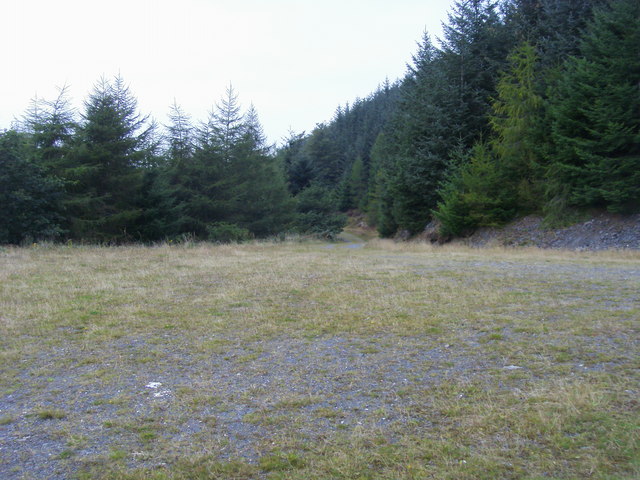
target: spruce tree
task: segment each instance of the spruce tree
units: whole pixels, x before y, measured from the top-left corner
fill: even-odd
[[[221,100],[210,113],[208,121],[201,125],[194,140],[186,143],[194,146],[193,150],[185,145],[185,139],[191,137],[188,122],[183,116],[174,116],[170,129],[170,164],[161,177],[161,185],[170,200],[169,217],[171,235],[189,234],[201,239],[216,241],[230,241],[271,235],[284,231],[292,218],[293,206],[286,185],[284,173],[268,145],[255,108],[251,106],[243,115],[236,92],[230,86]]]
[[[292,219],[293,205],[286,187],[284,172],[280,169],[263,132],[256,110],[252,105],[245,114],[241,126],[241,135],[234,144],[232,159],[225,169],[226,176],[233,179],[228,192],[230,209],[225,220],[246,230],[257,237],[263,237],[283,232]]]
[[[440,54],[431,42],[430,37],[425,33],[417,53],[413,57],[413,63],[400,91],[400,99],[396,116],[389,124],[389,132],[384,139],[386,143],[385,154],[391,157],[383,166],[384,172],[379,172],[377,180],[388,182],[384,187],[379,187],[379,201],[386,199],[391,205],[379,205],[382,216],[392,214],[393,220],[386,218],[378,226],[386,225],[384,233],[389,235],[391,224],[417,234],[427,223],[438,198],[437,191],[447,169],[448,156],[457,128],[451,115],[457,103],[442,67]]]
[[[525,214],[538,210],[542,204],[543,188],[543,168],[540,162],[543,142],[541,125],[544,120],[544,101],[537,91],[536,80],[536,54],[533,46],[525,42],[509,55],[510,69],[502,74],[497,86],[498,95],[492,105],[490,120],[492,137],[489,141],[477,143],[466,159],[463,154],[440,192],[442,199],[434,213],[441,222],[441,234],[446,237],[466,234],[481,226],[496,226],[509,220],[518,214]]]
[[[137,225],[141,217],[140,196],[143,169],[149,165],[151,152],[149,141],[153,130],[148,124],[148,117],[142,117],[137,111],[137,102],[119,75],[111,82],[105,79],[99,81],[85,103],[85,108],[75,141],[75,146],[64,166],[62,174],[68,185],[66,203],[71,223],[71,237],[102,242],[120,242],[138,239]]]
[[[14,131],[0,132],[0,206],[0,244],[19,244],[25,241],[55,240],[63,233],[61,227],[60,203],[62,196],[62,184],[56,179],[47,175],[43,167],[31,160],[31,140],[28,135]]]
[[[544,172],[543,159],[545,139],[545,103],[538,86],[538,58],[534,46],[525,41],[509,55],[510,68],[501,76],[496,88],[498,96],[492,105],[492,113],[489,117],[493,136],[490,142],[497,164],[502,188],[509,190],[509,208],[515,208],[521,215],[538,210],[541,206],[543,199],[543,180]]]
[[[598,10],[586,31],[580,47],[580,57],[573,57],[568,61],[551,99],[552,126],[555,149],[552,153],[549,174],[551,201],[579,207],[605,207],[614,212],[640,211],[640,97],[638,89],[640,82],[640,57],[637,52],[640,41],[640,4],[634,0],[615,0],[609,8]]]
[[[37,98],[32,101],[31,107],[25,116],[23,122],[27,132],[31,133],[34,149],[34,160],[43,167],[49,174],[61,177],[65,166],[65,162],[70,150],[77,127],[76,113],[72,107],[68,94],[68,86],[61,87],[57,97],[52,101]]]

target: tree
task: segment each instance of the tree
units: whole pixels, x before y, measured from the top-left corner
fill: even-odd
[[[225,176],[232,179],[228,193],[229,200],[229,210],[226,220],[247,230],[257,237],[263,237],[282,232],[292,219],[293,205],[287,189],[283,171],[279,166],[268,145],[255,108],[251,106],[244,116],[240,131],[241,135],[232,146],[231,161],[226,165]]]
[[[444,237],[459,236],[469,234],[479,226],[497,226],[513,218],[516,212],[511,190],[503,184],[504,173],[500,169],[494,153],[490,147],[484,143],[478,142],[468,153],[468,158],[464,158],[465,152],[461,152],[451,174],[441,190],[442,201],[438,203],[438,207],[434,212],[435,217],[441,222],[440,234]]]
[[[613,212],[640,211],[640,96],[638,90],[640,83],[640,58],[637,53],[640,42],[640,4],[633,0],[615,0],[609,8],[597,10],[593,20],[588,26],[580,46],[581,55],[570,59],[551,97],[552,130],[555,149],[549,169],[550,197],[556,203],[564,203],[558,199],[563,197],[568,205],[578,207],[605,207]]]
[[[352,165],[350,170],[343,180],[339,189],[340,199],[340,210],[345,211],[356,208],[363,209],[366,201],[367,183],[366,173],[364,163],[361,157],[358,157]]]
[[[327,187],[316,183],[301,191],[296,197],[296,216],[294,226],[294,230],[302,234],[319,236],[325,238],[333,238],[340,233],[346,224],[346,215],[339,213],[337,205],[331,191]]]
[[[27,240],[57,239],[61,234],[60,200],[62,196],[62,187],[60,182],[46,175],[44,169],[29,159],[29,136],[13,131],[0,133],[0,206],[0,244],[19,244]]]
[[[175,164],[181,164],[189,160],[193,156],[194,146],[194,130],[189,117],[175,101],[170,107],[169,118],[171,123],[165,127],[167,132],[166,139],[168,146],[168,154],[170,163]]]
[[[85,109],[77,134],[76,143],[62,174],[68,183],[66,205],[71,218],[71,235],[76,238],[105,242],[120,242],[137,238],[137,224],[142,213],[139,203],[143,168],[150,166],[152,149],[149,141],[154,129],[148,123],[148,117],[142,117],[137,111],[137,102],[119,75],[112,83],[103,78],[96,84],[93,91],[85,102]]]
[[[458,98],[450,98],[449,102],[457,100],[456,104],[451,104],[454,108],[448,111],[453,118],[454,129],[451,133],[453,138],[462,142],[466,147],[470,147],[479,139],[487,136],[489,128],[486,115],[490,112],[491,97],[495,95],[495,86],[500,72],[504,67],[507,54],[514,44],[514,39],[510,38],[497,10],[497,2],[492,0],[469,0],[455,2],[448,16],[448,23],[443,25],[444,37],[441,41],[442,47],[441,69],[446,73],[447,84],[454,88],[450,91]]]
[[[243,118],[238,100],[238,96],[231,84],[226,90],[225,94],[215,108],[210,114],[208,125],[209,131],[209,137],[208,141],[214,142],[225,157],[225,161],[229,161],[233,146],[239,141],[243,134]]]
[[[502,74],[497,86],[498,95],[492,105],[492,113],[489,118],[493,137],[487,142],[477,142],[467,159],[463,154],[458,155],[459,160],[440,192],[442,199],[434,213],[441,223],[440,233],[445,237],[471,233],[476,227],[500,225],[518,214],[529,213],[540,208],[542,201],[543,168],[540,163],[543,142],[541,124],[544,120],[543,99],[537,92],[535,71],[537,57],[533,46],[525,42],[514,50],[509,57],[510,69]]]
[[[208,121],[201,126],[192,154],[171,158],[168,168],[161,176],[161,189],[165,191],[169,200],[170,235],[191,234],[198,238],[216,241],[237,240],[252,237],[263,237],[283,231],[292,220],[293,206],[286,186],[284,174],[267,143],[256,109],[252,106],[242,115],[236,92],[229,86],[224,97],[210,113]],[[177,117],[172,124],[172,132],[179,132],[178,123],[185,124]]]
[[[379,163],[384,171],[378,170],[377,182],[385,181],[387,185],[378,187],[378,201],[391,202],[390,206],[379,204],[379,212],[384,218],[380,218],[379,227],[385,226],[383,235],[389,235],[392,224],[416,234],[427,224],[437,200],[437,190],[446,173],[448,157],[457,128],[451,115],[457,103],[442,67],[440,53],[432,44],[429,35],[425,33],[400,91],[400,98],[396,115],[389,123],[388,132],[384,137],[386,146],[383,150],[388,159]]]
[[[339,183],[345,169],[345,160],[344,155],[340,150],[330,126],[323,124],[318,124],[311,134],[304,146],[304,154],[309,158],[313,173],[314,180],[328,187],[336,187]]]
[[[542,163],[545,141],[545,101],[538,90],[537,75],[537,63],[538,59],[534,46],[525,41],[508,56],[510,67],[500,78],[497,85],[497,99],[493,102],[490,120],[493,136],[490,142],[492,150],[495,156],[503,190],[509,190],[509,209],[514,207],[519,213],[523,214],[538,210],[541,206],[543,198],[543,167]]]
[[[367,214],[369,223],[375,225],[378,231],[382,236],[387,237],[393,235],[396,231],[398,227],[393,214],[393,197],[389,189],[391,182],[391,178],[393,155],[392,151],[393,146],[384,133],[380,133],[371,151],[371,166],[370,183],[368,193],[368,207]]]
[[[68,95],[68,86],[60,88],[57,98],[52,101],[36,98],[32,100],[31,107],[23,119],[23,124],[32,137],[34,160],[43,167],[50,175],[62,176],[66,159],[71,148],[77,127],[76,114],[71,105]]]

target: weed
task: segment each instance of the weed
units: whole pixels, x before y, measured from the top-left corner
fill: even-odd
[[[36,412],[36,417],[42,420],[58,420],[66,418],[67,414],[63,410],[51,408],[43,409]]]
[[[294,469],[299,469],[304,467],[304,462],[296,453],[273,452],[272,454],[259,458],[259,465],[262,470],[266,472],[288,471]]]
[[[2,416],[4,417],[0,417],[0,426],[8,425],[14,422],[16,420],[11,416]]]

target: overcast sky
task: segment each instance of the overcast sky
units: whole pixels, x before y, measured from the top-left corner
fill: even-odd
[[[136,98],[141,112],[150,114],[163,124],[173,98],[196,121],[205,119],[209,111],[231,82],[244,108],[254,103],[270,142],[280,142],[290,129],[296,132],[310,131],[316,123],[330,120],[337,106],[369,94],[387,77],[392,81],[404,75],[407,64],[425,30],[434,36],[441,36],[441,22],[446,20],[452,0],[68,0],[3,0],[0,5],[0,41],[4,74],[0,75],[0,129],[9,127],[14,117],[20,117],[35,96],[51,99],[57,96],[57,87],[67,84],[74,104],[79,108],[100,76],[112,77],[120,72]]]

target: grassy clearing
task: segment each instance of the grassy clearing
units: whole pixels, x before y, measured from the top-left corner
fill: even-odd
[[[189,478],[353,479],[636,478],[640,476],[638,399],[639,386],[640,252],[581,253],[530,249],[471,249],[373,240],[360,250],[314,243],[96,248],[39,246],[3,250],[0,254],[0,445],[0,472],[4,478],[47,477],[46,471],[60,471],[60,478],[184,479]],[[31,450],[49,449],[39,471],[23,447],[28,437]]]

